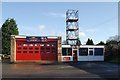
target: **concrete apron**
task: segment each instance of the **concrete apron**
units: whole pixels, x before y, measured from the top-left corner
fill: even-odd
[[[44,64],[51,64],[62,63],[57,61],[52,60],[48,61],[49,60],[41,60],[43,61],[39,60],[18,60],[20,61],[11,62],[14,63],[31,63]]]

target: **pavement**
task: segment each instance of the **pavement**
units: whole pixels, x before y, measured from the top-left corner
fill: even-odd
[[[120,68],[119,67],[120,65],[106,62],[69,62],[65,63],[49,64],[42,64],[44,65],[37,63],[29,63],[31,62],[27,63],[28,62],[24,63],[14,63],[16,64],[12,63],[12,64],[8,62],[2,62],[4,63],[0,63],[0,67],[2,64],[2,78],[92,78],[103,79],[105,80],[109,78],[118,78],[119,75],[118,72]]]

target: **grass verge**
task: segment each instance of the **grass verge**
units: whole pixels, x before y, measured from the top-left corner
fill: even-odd
[[[113,56],[109,57],[110,58],[106,61],[113,63],[120,64],[120,56]]]

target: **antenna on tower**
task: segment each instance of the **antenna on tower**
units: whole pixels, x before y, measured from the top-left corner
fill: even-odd
[[[78,14],[78,10],[68,10],[66,13],[66,40],[67,44],[72,45],[76,45],[76,44],[79,39],[79,32],[78,21],[79,19]]]

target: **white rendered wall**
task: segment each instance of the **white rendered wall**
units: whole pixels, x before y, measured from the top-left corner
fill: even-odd
[[[104,56],[78,56],[78,61],[104,61]]]

